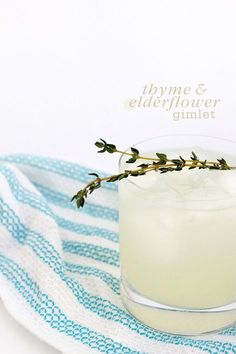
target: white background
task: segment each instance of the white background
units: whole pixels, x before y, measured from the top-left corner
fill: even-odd
[[[235,19],[236,5],[235,0],[178,0],[153,1],[129,0],[112,1],[108,0],[43,0],[39,1],[25,0],[0,0],[0,136],[1,154],[16,153],[29,153],[63,158],[105,170],[116,169],[117,159],[113,156],[97,155],[93,144],[100,136],[124,148],[139,140],[158,135],[180,133],[193,133],[213,135],[236,140],[235,116],[236,108],[236,56],[235,45],[236,23]],[[173,121],[169,113],[158,109],[143,109],[127,110],[126,105],[127,99],[139,96],[145,84],[152,83],[158,86],[195,86],[202,82],[207,88],[206,97],[222,99],[216,113],[216,118],[212,120],[189,120]],[[56,353],[53,349],[48,348],[15,324],[2,307],[0,315],[1,354],[6,350],[10,353]]]

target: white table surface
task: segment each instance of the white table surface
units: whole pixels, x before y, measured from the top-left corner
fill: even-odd
[[[0,140],[1,154],[16,153],[30,153],[67,159],[105,170],[113,170],[117,168],[117,157],[97,155],[93,143],[100,137],[106,139],[122,148],[146,138],[158,135],[184,133],[208,134],[236,140],[235,116],[236,108],[236,61],[235,40],[236,24],[235,20],[236,4],[234,0],[221,1],[217,0],[168,0],[164,1],[148,0],[122,0],[118,2],[90,0],[86,1],[70,0],[43,0],[39,1],[25,0],[0,0]],[[211,120],[173,122],[168,112],[151,109],[128,110],[125,104],[128,98],[138,97],[144,84],[194,86],[203,81],[208,89],[208,97],[218,98],[222,101],[216,113],[216,119]],[[15,354],[57,354],[56,350],[43,343],[15,322],[0,303],[0,352]]]
[[[13,319],[11,315],[7,312],[1,300],[0,303],[0,336],[1,340],[0,347],[0,353],[13,354],[57,354],[61,353],[47,344],[43,342],[24,328]]]

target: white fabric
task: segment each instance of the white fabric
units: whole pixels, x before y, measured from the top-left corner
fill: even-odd
[[[30,331],[59,350],[65,353],[108,353],[112,354],[145,353],[161,354],[176,353],[236,353],[236,328],[232,327],[218,334],[189,338],[161,333],[143,325],[126,312],[121,302],[119,294],[119,266],[117,188],[113,183],[100,189],[87,202],[83,209],[79,210],[70,201],[71,196],[89,179],[88,169],[65,161],[26,155],[13,155],[0,157],[0,295],[12,316]]]

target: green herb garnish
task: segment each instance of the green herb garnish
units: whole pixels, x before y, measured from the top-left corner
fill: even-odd
[[[93,191],[101,187],[102,182],[115,182],[131,176],[135,177],[143,175],[151,171],[154,171],[164,173],[176,171],[180,171],[184,168],[193,169],[197,168],[199,169],[222,170],[226,170],[235,169],[235,167],[230,167],[223,158],[212,161],[203,160],[198,159],[197,155],[193,152],[189,159],[185,159],[181,156],[175,159],[169,159],[165,153],[156,152],[157,158],[147,157],[141,156],[139,150],[131,146],[131,152],[125,152],[117,149],[115,145],[108,143],[105,140],[101,139],[94,144],[100,149],[97,153],[102,153],[106,152],[111,153],[118,153],[129,156],[128,160],[125,162],[131,164],[136,162],[138,160],[145,160],[149,162],[138,165],[136,169],[127,169],[122,173],[117,174],[102,178],[96,173],[89,173],[89,175],[96,177],[82,189],[77,192],[73,197],[71,201],[76,201],[77,207],[79,208],[84,206],[85,200]]]

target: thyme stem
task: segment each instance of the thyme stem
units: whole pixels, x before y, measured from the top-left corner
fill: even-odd
[[[154,161],[159,161],[159,158],[152,157],[138,156],[137,159],[147,160]],[[133,156],[133,154],[125,151],[119,150],[117,150],[113,151],[124,155],[130,156]],[[217,162],[213,161],[207,161],[207,164],[211,164],[213,165]],[[192,162],[192,160],[184,160],[187,162]],[[204,161],[199,160],[199,163],[203,163]],[[167,159],[168,162],[171,162],[171,159]]]
[[[165,153],[156,153],[157,158],[155,157],[147,157],[141,156],[136,148],[131,147],[131,152],[118,150],[114,144],[108,144],[105,140],[101,139],[94,144],[98,147],[102,149],[97,152],[102,153],[106,152],[111,153],[119,153],[130,157],[125,163],[134,163],[138,160],[146,160],[151,162],[144,163],[138,166],[134,169],[126,169],[120,173],[101,178],[97,173],[88,173],[96,177],[88,183],[84,188],[80,190],[73,196],[72,201],[75,200],[78,208],[83,207],[86,198],[96,189],[101,187],[102,182],[112,182],[119,181],[130,176],[135,177],[143,175],[151,171],[154,171],[164,173],[175,171],[180,171],[184,168],[193,169],[197,168],[200,169],[228,170],[236,168],[228,165],[226,161],[222,158],[215,161],[199,160],[195,153],[193,151],[190,159],[185,159],[181,156],[175,159],[169,159]]]

